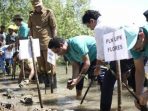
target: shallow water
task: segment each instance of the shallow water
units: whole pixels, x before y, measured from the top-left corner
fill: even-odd
[[[54,89],[54,93],[51,94],[50,88],[48,88],[46,93],[45,95],[44,84],[40,84],[41,93],[43,105],[44,109],[45,108],[55,109],[59,111],[99,111],[100,97],[100,91],[99,87],[96,82],[93,85],[90,89],[82,105],[80,105],[80,98],[79,100],[75,98],[76,92],[75,94],[75,89],[71,90],[66,89],[66,84],[69,77],[70,79],[71,75],[71,67],[69,66],[68,70],[68,74],[66,74],[66,71],[64,66],[57,66],[57,89]],[[11,78],[7,76],[5,81],[2,77],[0,80],[0,101],[2,102],[6,102],[13,103],[15,106],[15,111],[33,111],[34,108],[40,108],[40,106],[38,97],[38,93],[36,84],[31,84],[25,88],[21,89],[18,87],[17,80],[12,80],[8,79]],[[138,111],[134,106],[133,100],[134,101],[133,97],[125,90],[123,90],[122,93],[122,111]],[[26,105],[22,103],[20,103],[20,100],[23,95],[28,95],[26,94],[32,95],[33,103],[32,105]],[[117,109],[117,92],[115,87],[113,98],[112,109],[112,111],[116,111]],[[6,92],[7,89],[9,89],[13,90],[13,97],[10,99],[4,96],[1,95]],[[88,80],[85,80],[84,88],[83,90],[83,94],[84,94],[88,85]]]

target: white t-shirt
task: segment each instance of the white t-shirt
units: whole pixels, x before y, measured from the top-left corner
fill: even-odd
[[[113,24],[113,25],[110,23],[106,21],[105,20],[104,22],[102,17],[99,17],[97,21],[97,24],[95,28],[94,29],[94,36],[96,40],[97,52],[97,60],[104,60],[104,49],[103,38],[104,34],[105,34],[116,31],[116,30],[120,28],[118,27]]]

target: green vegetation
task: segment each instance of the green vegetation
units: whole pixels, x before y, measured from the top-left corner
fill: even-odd
[[[61,37],[67,38],[79,35],[91,34],[91,31],[86,28],[81,22],[81,19],[82,15],[86,9],[88,9],[89,4],[89,0],[43,0],[45,6],[53,10],[55,14],[57,22],[58,28],[58,35]],[[32,9],[32,7],[30,1],[31,0],[1,0],[0,3],[0,11],[1,9],[0,16],[0,25],[2,24],[6,26],[12,24],[12,19],[13,15],[17,14],[21,14],[23,16],[25,21],[27,22],[29,14],[29,13]]]

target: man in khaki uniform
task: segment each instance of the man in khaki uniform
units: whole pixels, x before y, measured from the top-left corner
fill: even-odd
[[[37,58],[37,60],[39,67],[39,74],[44,74],[46,75],[50,73],[50,70],[52,71],[54,71],[50,69],[54,69],[53,68],[53,66],[48,63],[47,60],[48,42],[49,44],[50,39],[55,37],[56,35],[56,22],[55,17],[52,10],[50,9],[46,9],[43,5],[42,0],[31,0],[32,5],[34,9],[34,11],[31,11],[30,14],[28,22],[28,25],[30,29],[30,35],[34,38],[38,38],[39,40],[40,46],[40,50],[41,56]]]

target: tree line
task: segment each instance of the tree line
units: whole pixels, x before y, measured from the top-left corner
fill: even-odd
[[[44,6],[53,10],[56,17],[58,30],[58,35],[61,37],[67,38],[79,35],[90,35],[93,33],[85,27],[81,22],[81,17],[85,10],[87,10],[89,7],[89,0],[43,0]],[[31,3],[30,0],[1,0],[0,3],[0,11],[1,9],[0,16],[0,25],[5,25],[6,27],[11,24],[12,24],[12,17],[16,14],[21,14],[24,18],[25,22],[29,21],[28,20],[29,13],[32,9]]]

